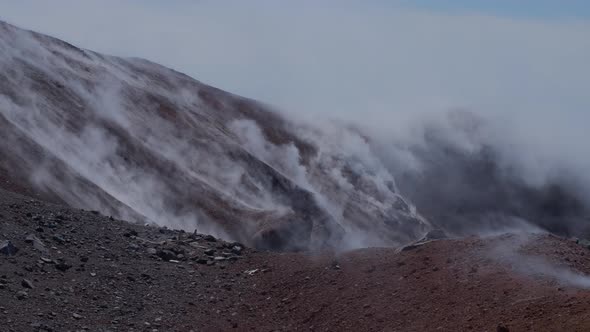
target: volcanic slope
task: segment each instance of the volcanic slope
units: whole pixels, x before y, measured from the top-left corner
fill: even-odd
[[[588,331],[590,314],[589,250],[573,241],[549,235],[507,235],[423,241],[406,247],[433,228],[398,191],[392,177],[375,156],[367,140],[353,130],[339,127],[318,128],[294,122],[256,102],[226,93],[146,60],[111,57],[78,48],[53,38],[0,23],[0,185],[0,218],[0,327],[9,331],[192,331],[301,331],[466,331]],[[341,246],[392,246],[388,248],[331,252]],[[312,253],[276,253],[265,249],[318,249]],[[240,242],[224,242],[209,233]]]
[[[392,176],[375,156],[368,142],[355,131],[335,126],[319,128],[290,120],[259,103],[205,85],[183,74],[142,59],[113,57],[78,48],[60,40],[0,22],[0,170],[3,187],[56,203],[96,210],[128,220],[155,223],[162,226],[202,231],[262,248],[296,250],[345,245],[349,247],[404,244],[419,238],[432,227],[397,190]]]

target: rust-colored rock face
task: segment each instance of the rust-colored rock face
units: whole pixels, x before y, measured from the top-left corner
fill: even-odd
[[[144,60],[111,57],[80,49],[56,39],[0,23],[0,146],[2,186],[51,201],[90,209],[132,220],[215,234],[225,238],[257,245],[261,248],[299,250],[338,246],[350,247],[405,244],[421,237],[430,227],[396,191],[392,176],[372,155],[367,140],[355,132],[343,128],[321,129],[292,121],[260,104],[205,85],[185,75]]]

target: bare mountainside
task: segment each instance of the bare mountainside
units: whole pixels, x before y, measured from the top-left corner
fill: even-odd
[[[467,135],[469,149],[462,148],[439,127],[428,128],[416,144],[385,144],[368,139],[356,128],[298,123],[258,103],[208,86],[182,74],[144,60],[104,56],[43,35],[0,24],[0,330],[15,331],[429,331],[589,331],[590,241],[553,236],[545,231],[567,236],[588,234],[588,205],[579,182],[566,171],[536,187],[500,163],[502,150],[473,134],[482,122],[462,112],[447,129],[454,134]],[[399,157],[407,156],[422,167],[405,167]],[[256,250],[253,246],[264,249],[317,250],[302,252]],[[428,217],[426,221],[400,190]],[[387,247],[338,250],[367,246]]]
[[[322,130],[290,120],[259,103],[210,87],[185,75],[142,59],[112,57],[80,49],[57,39],[0,22],[0,167],[5,188],[76,207],[93,209],[125,219],[208,233],[263,248],[280,249],[311,249],[332,246],[354,247],[380,245],[401,245],[419,238],[432,227],[397,191],[393,177],[373,154],[369,143],[355,131],[337,127]]]

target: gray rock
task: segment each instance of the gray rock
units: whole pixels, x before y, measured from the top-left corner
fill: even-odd
[[[34,249],[35,249],[42,252],[46,252],[48,250],[47,249],[44,243],[37,237],[33,234],[26,235],[25,242],[33,244]]]
[[[21,281],[21,285],[25,288],[32,289],[34,288],[33,284],[30,280],[24,279]]]
[[[502,324],[499,324],[497,327],[496,331],[499,332],[510,332],[509,328],[506,326]]]
[[[236,254],[237,255],[241,255],[242,251],[243,251],[243,247],[239,246],[233,246],[231,249],[232,253]]]
[[[60,262],[59,262],[55,265],[56,269],[60,271],[65,272],[71,268],[72,266],[63,261],[62,261]]]
[[[136,237],[138,236],[138,232],[132,229],[130,229],[125,233],[122,235],[125,237]]]
[[[216,242],[217,240],[214,236],[210,235],[206,235],[204,238],[204,240],[208,241],[209,242]]]
[[[59,244],[62,244],[66,242],[66,241],[62,236],[58,235],[54,235],[52,238],[53,240]]]
[[[330,268],[334,270],[340,270],[340,266],[338,262],[338,261],[335,260],[331,262]]]
[[[590,241],[585,239],[579,239],[575,242],[578,244],[588,249],[590,249]]]
[[[28,243],[32,243],[36,240],[38,240],[38,238],[33,234],[28,234],[25,238],[25,242]]]
[[[51,264],[56,263],[51,259],[43,257],[40,258],[40,259],[43,263],[47,264]]]
[[[13,245],[10,241],[4,241],[0,243],[0,253],[5,254],[3,255],[11,256],[16,255],[16,254],[19,250],[18,248]]]
[[[24,300],[28,298],[28,293],[25,291],[19,291],[18,293],[17,291],[16,298],[19,300]]]
[[[195,240],[200,238],[198,234],[197,229],[195,229],[193,233],[192,233],[187,237],[190,239]]]
[[[169,250],[163,249],[165,250],[158,250],[156,254],[159,257],[164,261],[177,260],[177,257],[175,253]]]

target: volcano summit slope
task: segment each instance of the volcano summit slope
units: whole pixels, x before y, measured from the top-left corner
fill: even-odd
[[[229,94],[201,83],[187,76],[145,60],[107,56],[78,48],[53,38],[0,23],[0,148],[1,168],[13,187],[27,188],[32,186],[43,198],[77,207],[99,210],[104,213],[131,220],[190,230],[194,229],[241,241],[261,248],[280,249],[315,249],[342,243],[355,247],[374,245],[397,245],[410,242],[422,236],[431,227],[397,191],[392,176],[372,154],[370,146],[362,136],[352,130],[340,127],[322,131],[289,120],[257,102]]]
[[[558,187],[535,191],[517,181],[493,177],[496,164],[449,152],[448,146],[431,145],[438,155],[427,149],[416,149],[416,156],[433,161],[421,176],[402,174],[397,185],[391,170],[377,157],[369,139],[358,130],[336,125],[319,128],[290,119],[259,103],[208,86],[187,76],[145,60],[113,57],[83,50],[59,40],[0,22],[0,330],[14,331],[454,331],[586,331],[590,329],[590,253],[588,243],[549,235],[542,230],[567,235],[582,234],[589,229],[585,202]],[[532,219],[536,233],[499,234],[497,220],[510,226],[515,220]],[[461,233],[481,226],[481,210],[487,215],[502,211],[502,218],[485,218],[488,236],[447,238],[440,233]],[[425,219],[401,192],[407,193],[429,217]],[[458,188],[462,191],[460,202],[444,196]],[[473,183],[489,189],[473,196]]]

